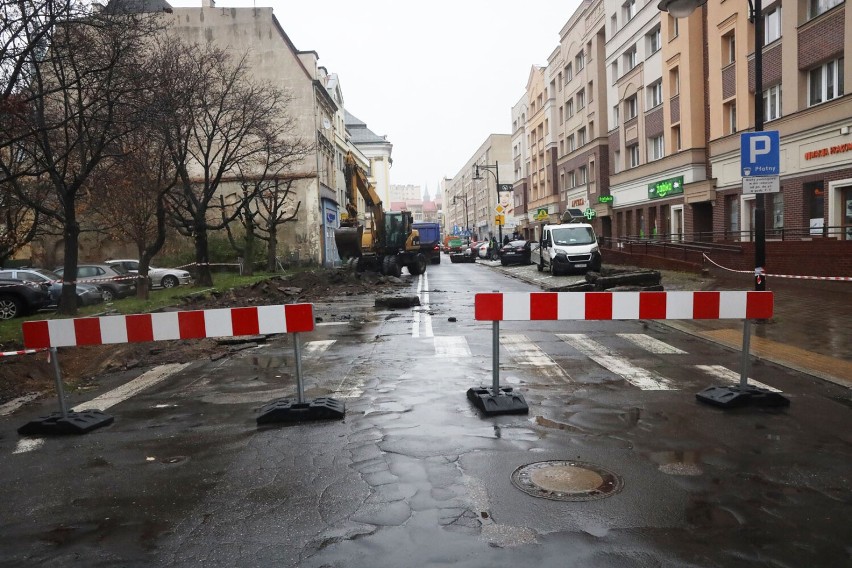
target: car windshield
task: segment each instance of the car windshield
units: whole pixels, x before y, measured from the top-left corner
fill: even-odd
[[[567,228],[554,229],[552,232],[553,242],[557,245],[570,245],[591,244],[595,242],[595,238],[593,230],[589,227],[573,227]]]

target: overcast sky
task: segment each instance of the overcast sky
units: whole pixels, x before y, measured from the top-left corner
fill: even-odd
[[[546,65],[548,56],[558,46],[560,30],[581,0],[539,0],[535,2],[512,0],[432,0],[424,3],[407,0],[296,0],[217,0],[217,7],[269,6],[298,50],[318,52],[320,65],[339,76],[347,111],[364,121],[375,134],[385,135],[393,145],[391,183],[422,185],[433,195],[442,177],[454,177],[491,133],[511,134],[511,108],[523,95],[532,64]],[[201,0],[169,0],[173,6],[200,6]]]

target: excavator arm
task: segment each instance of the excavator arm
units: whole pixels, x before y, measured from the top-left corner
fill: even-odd
[[[346,218],[341,220],[341,227],[335,231],[335,240],[340,256],[345,259],[361,257],[363,248],[371,248],[373,242],[382,242],[384,230],[384,212],[381,199],[362,168],[357,163],[352,153],[348,152],[345,158],[346,206]],[[357,204],[359,195],[363,198],[367,209],[372,215],[370,231],[367,238],[368,242],[364,244],[364,227],[358,217],[358,209]]]

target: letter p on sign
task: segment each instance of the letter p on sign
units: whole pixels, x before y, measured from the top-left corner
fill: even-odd
[[[741,134],[741,168],[743,177],[762,176],[775,176],[780,175],[780,137],[778,131],[758,131],[760,132],[745,133]]]

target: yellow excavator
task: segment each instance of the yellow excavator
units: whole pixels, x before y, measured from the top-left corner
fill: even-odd
[[[399,277],[404,266],[411,275],[418,275],[425,272],[428,261],[420,249],[419,234],[413,227],[413,218],[409,211],[396,212],[384,211],[380,198],[352,153],[348,152],[345,159],[346,202],[346,212],[341,215],[341,226],[335,230],[335,240],[340,258],[354,262],[358,271],[368,270]],[[363,198],[369,215],[364,223],[359,219],[357,201],[359,193]]]

